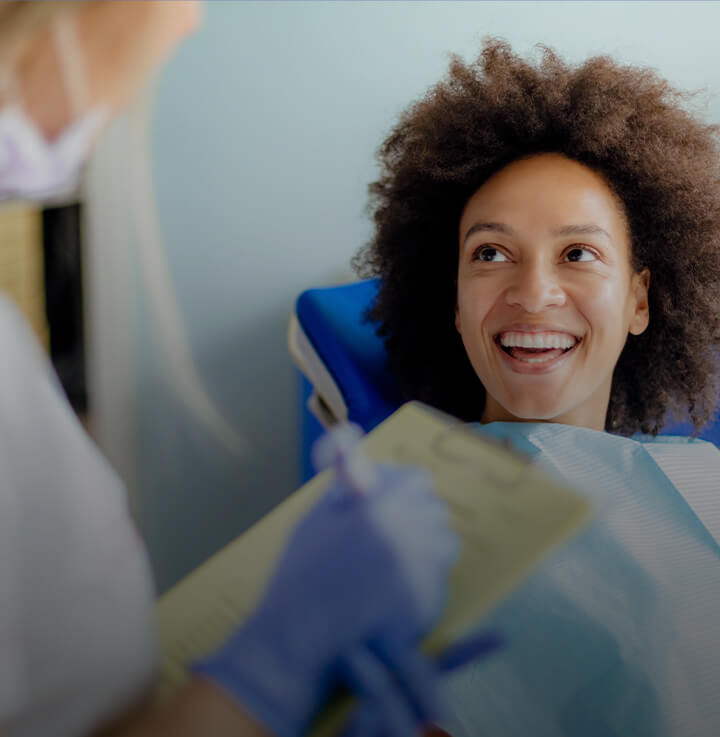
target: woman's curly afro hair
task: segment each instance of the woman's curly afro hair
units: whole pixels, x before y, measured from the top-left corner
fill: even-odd
[[[378,334],[385,339],[391,368],[407,398],[419,399],[466,420],[479,420],[484,406],[485,390],[473,370],[454,325],[458,255],[457,229],[462,210],[473,193],[492,175],[514,160],[538,153],[558,152],[598,172],[624,203],[631,234],[633,269],[650,268],[650,325],[641,336],[630,336],[615,369],[605,428],[621,434],[657,433],[668,419],[689,416],[697,431],[712,417],[718,398],[717,363],[720,340],[720,151],[718,127],[705,124],[685,108],[689,94],[678,92],[651,70],[621,65],[607,57],[595,57],[578,66],[570,66],[545,46],[537,65],[521,59],[504,41],[487,40],[478,61],[469,65],[454,57],[448,76],[406,111],[379,151],[381,177],[370,186],[370,208],[376,226],[373,240],[356,256],[355,265],[364,276],[379,275],[382,279],[377,301],[367,317],[379,323]]]

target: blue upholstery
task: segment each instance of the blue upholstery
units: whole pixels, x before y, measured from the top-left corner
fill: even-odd
[[[710,441],[720,449],[720,417],[716,416],[712,423],[710,424],[700,433],[699,438]],[[660,434],[663,435],[675,435],[690,436],[694,429],[691,423],[687,422],[681,423],[671,423],[665,426]]]
[[[305,376],[298,372],[298,386],[300,402],[300,450],[299,466],[300,476],[298,485],[302,485],[313,477],[315,473],[311,450],[314,443],[324,432],[322,425],[308,409],[307,404],[313,389],[312,385]]]
[[[363,320],[363,315],[377,294],[379,279],[373,279],[335,287],[311,289],[303,293],[297,300],[296,313],[300,324],[335,381],[345,399],[348,409],[348,418],[369,431],[395,410],[403,402],[396,384],[386,367],[386,354],[382,340],[375,335],[375,326]],[[720,447],[720,419],[716,419],[700,436]],[[690,435],[693,427],[688,423],[674,423],[665,428],[661,434]]]
[[[386,368],[386,354],[383,343],[375,334],[375,326],[365,321],[362,316],[377,294],[379,280],[373,279],[340,286],[307,290],[297,299],[296,314],[301,326],[338,386],[348,407],[348,419],[358,424],[368,431],[381,422],[401,404],[402,400],[394,379]]]

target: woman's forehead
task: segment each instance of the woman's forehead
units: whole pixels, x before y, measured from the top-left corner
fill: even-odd
[[[615,239],[627,240],[629,235],[626,216],[622,204],[601,175],[580,163],[558,154],[542,154],[513,162],[492,176],[474,193],[465,206],[460,223],[460,239],[464,239],[469,228],[481,221],[502,223],[512,230],[529,232],[544,231],[550,232],[577,226],[588,226],[588,233],[592,227],[608,232]]]

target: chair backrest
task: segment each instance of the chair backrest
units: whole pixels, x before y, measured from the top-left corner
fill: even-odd
[[[402,397],[393,377],[387,368],[387,355],[382,341],[375,333],[375,326],[364,319],[365,313],[377,294],[379,279],[372,279],[340,286],[312,289],[301,294],[296,303],[296,316],[301,328],[337,386],[347,408],[347,419],[358,424],[368,431],[384,420],[403,402]],[[311,374],[308,378],[322,395],[322,388]]]
[[[387,357],[383,342],[376,334],[376,326],[365,320],[365,313],[375,298],[380,284],[379,278],[338,286],[312,289],[301,294],[297,301],[296,316],[301,328],[315,352],[334,382],[347,408],[347,418],[369,431],[393,412],[404,400],[387,366]],[[700,437],[720,446],[720,419],[716,419],[714,423],[705,428]],[[690,435],[693,429],[690,423],[673,423],[664,428],[661,434]],[[313,376],[307,376],[317,391],[321,390]]]

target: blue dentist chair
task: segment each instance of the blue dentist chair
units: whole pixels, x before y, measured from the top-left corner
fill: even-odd
[[[323,430],[338,421],[348,420],[358,424],[367,432],[384,420],[403,403],[402,395],[386,365],[387,359],[383,341],[375,335],[375,326],[363,320],[364,313],[376,296],[381,280],[373,279],[337,286],[311,289],[302,293],[297,300],[295,313],[291,317],[289,329],[289,350],[301,374],[301,414],[302,436],[301,464],[303,481],[313,476],[309,455],[310,446]]]

